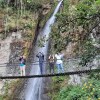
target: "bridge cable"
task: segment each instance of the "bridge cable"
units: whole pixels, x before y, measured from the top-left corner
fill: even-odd
[[[90,73],[95,72],[96,73],[100,73],[100,69],[92,69],[90,70],[86,70],[74,71],[62,73],[52,74],[45,74],[39,75],[35,75],[21,76],[0,76],[0,79],[22,79],[25,78],[23,79],[28,78],[39,78],[48,77],[61,76],[72,75],[79,74]]]

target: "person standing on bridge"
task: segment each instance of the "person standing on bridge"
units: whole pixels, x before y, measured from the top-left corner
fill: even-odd
[[[21,56],[19,59],[20,63],[20,70],[21,76],[25,76],[25,72],[26,62],[26,57],[25,56]]]
[[[58,53],[56,54],[55,55],[56,60],[56,64],[58,71],[59,74],[60,72],[61,70],[63,74],[64,72],[63,63],[62,58],[64,55],[65,54]]]
[[[48,59],[49,61],[49,63],[50,73],[53,73],[54,75],[54,65],[55,61],[54,57],[55,59],[54,55],[49,55]]]
[[[44,54],[40,52],[35,56],[39,58],[39,65],[41,74],[43,74],[43,68],[44,58]]]

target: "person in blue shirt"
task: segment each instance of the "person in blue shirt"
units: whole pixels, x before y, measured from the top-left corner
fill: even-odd
[[[41,74],[43,74],[43,68],[44,58],[44,54],[40,52],[35,56],[39,58],[39,65]]]
[[[25,70],[26,64],[26,60],[25,56],[21,56],[19,59],[20,63],[19,67],[20,65],[20,70],[21,76],[25,76]]]

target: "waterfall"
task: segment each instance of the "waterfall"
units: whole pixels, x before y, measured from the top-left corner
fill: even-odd
[[[50,41],[46,41],[45,44],[44,48],[43,46],[42,48],[37,46],[39,38],[45,36],[47,39],[49,36],[49,34],[51,30],[51,24],[52,26],[54,22],[56,17],[55,16],[55,15],[59,10],[61,4],[63,0],[61,0],[58,4],[53,14],[49,20],[47,22],[44,28],[39,34],[37,39],[36,46],[34,52],[35,56],[34,54],[34,61],[38,61],[38,57],[37,59],[36,56],[37,53],[42,51],[45,55],[45,59],[47,54],[48,49],[48,45],[49,43],[48,42]],[[25,93],[24,100],[42,100],[40,96],[42,91],[42,87],[41,89],[43,83],[43,79],[41,78],[32,78],[34,79],[29,79],[27,85],[25,89]],[[35,73],[35,75],[40,74],[40,72],[39,65],[32,65],[30,75],[34,75]]]

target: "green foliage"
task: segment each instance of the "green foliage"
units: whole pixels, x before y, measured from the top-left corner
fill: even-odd
[[[61,90],[60,92],[59,99],[57,100],[82,100],[79,98],[83,96],[84,93],[85,95],[85,91],[81,91],[80,93],[81,87],[79,86],[68,86],[68,87]]]
[[[44,47],[46,42],[49,40],[45,37],[47,36],[45,36],[41,37],[38,41],[38,47]]]
[[[59,12],[57,15],[56,13],[58,27],[57,27],[59,31],[59,33],[62,32],[60,33],[68,31],[68,26],[67,28],[68,24],[68,16],[66,16],[66,13],[62,13],[60,14]]]
[[[27,3],[31,3],[33,1],[31,0],[26,0]]]
[[[94,73],[90,75],[89,75],[88,79],[83,82],[82,85],[76,85],[78,86],[70,85],[66,84],[66,83],[64,84],[65,80],[66,82],[66,77],[56,77],[52,78],[53,80],[51,86],[52,89],[53,87],[53,91],[51,91],[51,100],[99,100],[100,98],[100,74],[98,73]],[[64,85],[62,85],[63,83]],[[68,78],[67,79],[68,81]]]
[[[63,87],[60,92],[58,98],[57,96],[56,100],[99,100],[100,96],[100,81],[95,79],[89,79],[88,82],[85,83],[81,86],[70,86],[70,85],[66,87]]]
[[[49,0],[22,0],[22,3],[21,0],[10,0],[12,1],[9,0],[10,1],[8,2],[8,0],[4,0],[0,0],[0,7],[5,8],[7,7],[7,3],[8,3],[10,3],[8,5],[12,8],[14,8],[12,9],[16,11],[16,9],[21,9],[21,5],[23,10],[24,9],[29,10],[33,12],[34,11],[35,12],[42,8],[42,6],[44,3],[48,3],[51,1]]]
[[[100,0],[96,0],[95,3],[97,8],[100,9]]]
[[[29,24],[25,24],[24,28],[27,29],[32,29],[33,27],[31,23],[27,23]]]
[[[52,28],[51,36],[52,44],[54,49],[52,50],[59,51],[65,49],[66,47],[69,42],[72,42],[73,37],[71,37],[71,34],[69,36],[67,35],[64,37],[62,37],[63,33],[70,33],[76,34],[76,31],[73,30],[78,30],[79,25],[80,26],[83,28],[82,32],[77,32],[79,39],[76,41],[74,42],[77,42],[79,49],[80,52],[78,52],[80,57],[81,57],[81,62],[79,63],[83,66],[87,65],[90,61],[91,63],[97,54],[98,55],[100,50],[94,47],[91,39],[90,38],[91,31],[97,24],[99,20],[100,22],[100,0],[80,0],[78,4],[73,6],[74,5],[69,4],[69,0],[64,0],[64,4],[63,11],[58,13],[56,16],[57,18],[56,23]],[[59,81],[53,82],[53,85],[55,82],[55,85],[53,86],[57,87],[56,91],[53,92],[52,100],[99,100],[100,98],[100,74],[94,74],[94,73],[89,76],[89,80],[87,80],[88,82],[81,86],[80,85],[74,86],[69,85],[68,87],[66,84],[63,88],[58,85],[60,85]],[[62,83],[64,82],[62,79]],[[67,44],[66,42],[67,40]]]
[[[3,98],[4,97],[0,96],[0,100],[3,100]]]
[[[69,8],[70,4],[70,1],[68,0],[63,0],[63,7],[64,5],[63,9],[64,11],[62,12],[67,13],[68,13]]]
[[[100,9],[98,9],[98,4],[96,2],[98,1],[92,0],[83,0],[85,1],[81,1],[78,5],[77,3],[77,7],[75,8],[77,8],[76,12],[77,12],[78,19],[77,20],[78,25],[84,26],[83,27],[87,30],[91,29],[90,28],[89,26],[91,25],[92,27],[92,25],[95,21],[96,18],[100,12]]]
[[[62,83],[65,81],[66,86],[67,84],[68,77],[64,76],[59,76],[61,77],[53,77],[52,80],[50,88],[50,92],[49,95],[51,98],[51,100],[58,100],[57,97],[58,99],[58,94],[62,86]]]
[[[68,31],[68,25],[69,23],[68,22],[69,18],[68,20],[69,12],[69,0],[64,0],[63,3],[64,1],[63,5],[64,5],[63,10],[64,11],[56,14],[57,20],[57,25],[59,26],[55,27],[58,29],[59,33]]]
[[[35,2],[34,2],[31,0],[27,2],[26,5],[26,9],[31,11],[35,11],[35,12],[42,8],[42,7],[41,3]]]
[[[62,37],[60,33],[59,35],[59,30],[56,28],[52,28],[52,32],[50,37],[52,41],[53,45],[52,43],[52,48],[56,49],[55,50],[55,52],[59,52],[64,49],[65,49],[65,48],[70,40],[68,37]]]
[[[78,5],[71,5],[69,1],[71,0],[64,0],[64,4],[63,11],[58,13],[57,13],[56,17],[57,17],[56,23],[52,28],[51,36],[54,49],[56,50],[54,51],[60,51],[64,49],[65,49],[69,42],[77,42],[79,50],[82,53],[78,52],[78,54],[81,58],[81,60],[80,64],[83,66],[87,64],[87,63],[92,61],[94,57],[98,54],[98,49],[93,46],[91,40],[87,38],[90,38],[91,30],[96,26],[98,26],[98,23],[100,19],[100,0],[81,0],[76,4]],[[83,30],[80,33],[79,27],[81,26]],[[65,33],[69,34],[62,37],[63,33]],[[78,37],[76,41],[76,33]]]
[[[0,100],[3,100],[3,96],[0,96]]]
[[[79,64],[83,66],[87,65],[88,62],[92,62],[94,58],[98,53],[97,50],[98,52],[97,48],[95,48],[92,44],[91,40],[87,40],[89,41],[83,41],[86,43],[83,43],[82,48],[83,49],[82,52],[83,50],[82,55],[79,56],[81,56],[81,60]]]
[[[0,7],[5,8],[6,6],[6,0],[0,0]]]
[[[100,73],[94,73],[96,74],[92,73],[91,73],[88,78],[90,79],[93,78],[97,80],[100,80]]]

